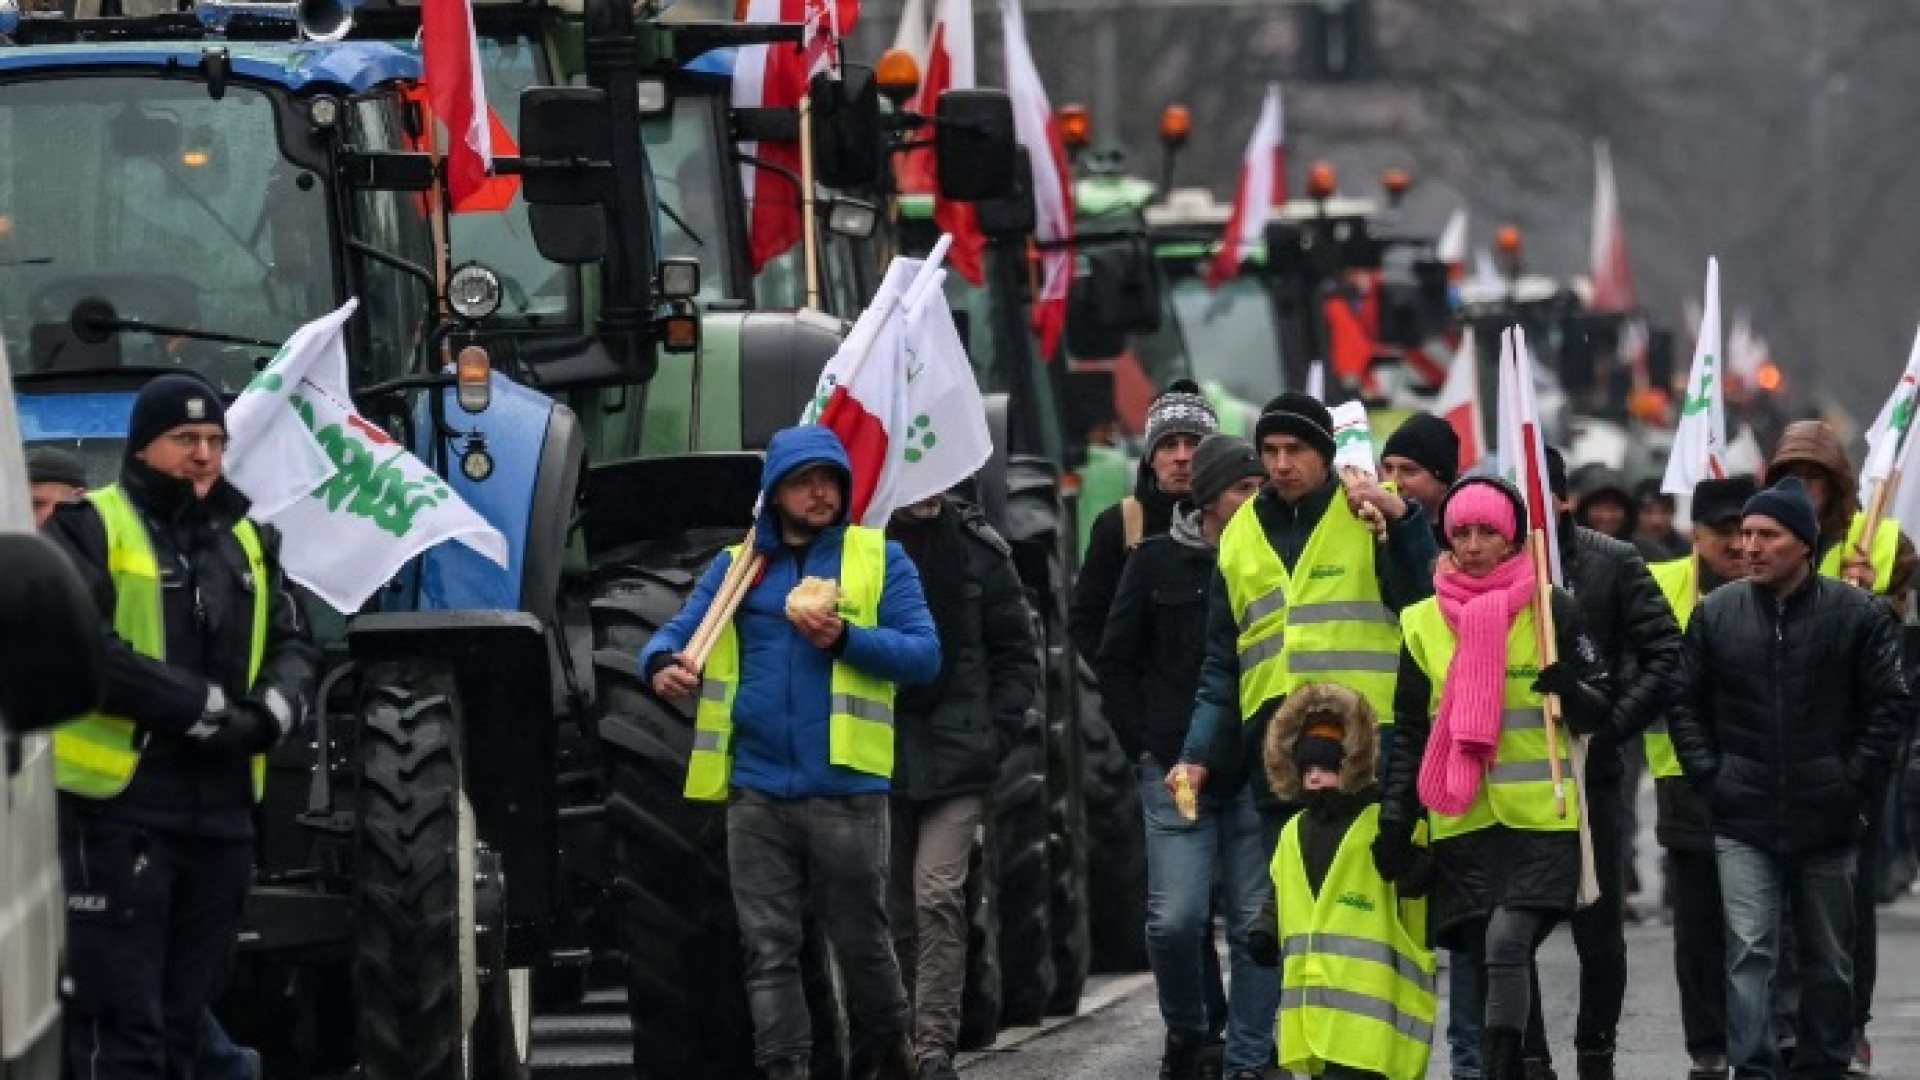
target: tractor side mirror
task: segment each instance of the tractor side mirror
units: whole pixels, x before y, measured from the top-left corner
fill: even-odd
[[[823,73],[814,77],[811,84],[811,131],[817,180],[825,186],[840,190],[864,190],[876,187],[881,179],[885,148],[877,85],[871,69],[847,66],[837,80]]]
[[[1128,333],[1152,334],[1160,329],[1163,307],[1162,283],[1144,236],[1127,236],[1103,243],[1084,254],[1085,273],[1077,273],[1069,288],[1067,340],[1075,356],[1110,357],[1124,350]]]
[[[935,167],[937,183],[942,194],[953,200],[969,202],[1007,197],[1013,184],[1014,160],[1018,153],[1010,99],[1004,91],[983,89],[950,90],[940,95],[936,105]]]
[[[604,91],[589,87],[532,87],[523,92],[521,100],[521,154],[522,194],[529,207],[529,224],[540,256],[551,262],[573,265],[600,261],[606,254],[608,179],[611,171],[612,137],[610,112]]]
[[[981,200],[975,204],[977,223],[984,234],[995,237],[1020,237],[1032,234],[1037,225],[1030,161],[1023,153],[1015,157],[1011,190],[1004,197]]]

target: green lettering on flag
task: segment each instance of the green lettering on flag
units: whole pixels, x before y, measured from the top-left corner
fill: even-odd
[[[1683,403],[1682,412],[1683,416],[1695,415],[1709,409],[1711,405],[1709,393],[1713,380],[1714,357],[1711,353],[1703,355],[1702,374],[1700,384],[1696,391],[1688,396]]]

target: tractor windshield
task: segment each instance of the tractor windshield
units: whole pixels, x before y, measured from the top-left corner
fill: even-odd
[[[1179,276],[1170,280],[1171,297],[1181,333],[1190,352],[1195,376],[1205,384],[1216,384],[1233,398],[1257,406],[1282,392],[1280,338],[1264,283],[1256,276],[1241,276],[1210,290],[1199,276]]]
[[[105,74],[0,82],[0,324],[17,371],[36,372],[146,367],[195,369],[229,392],[238,392],[251,378],[257,358],[270,354],[294,329],[334,306],[326,184],[282,153],[277,128],[283,117],[275,99],[256,87],[232,83],[218,100],[198,81]],[[193,332],[247,339],[246,343],[210,340]]]
[[[726,132],[726,81],[685,73],[674,81],[672,105],[667,112],[646,117],[642,123],[644,143],[659,202],[658,234],[662,258],[695,258],[701,263],[701,302],[746,298],[736,266],[736,240],[728,222],[740,216],[734,185],[722,170],[733,167]]]

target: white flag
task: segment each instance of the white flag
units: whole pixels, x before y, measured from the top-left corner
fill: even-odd
[[[319,359],[338,353],[344,365],[343,325],[357,308],[357,297],[332,313],[301,327],[284,343],[269,366],[255,377],[227,413],[227,425],[232,442],[225,477],[249,499],[253,519],[268,521],[333,477],[337,467],[305,424],[280,422],[290,409],[289,398]]]
[[[1749,314],[1745,310],[1734,313],[1726,346],[1727,350],[1726,366],[1729,377],[1737,380],[1750,390],[1756,385],[1760,369],[1766,358],[1766,345],[1753,331]]]
[[[1724,478],[1726,448],[1721,313],[1718,262],[1710,257],[1700,324],[1679,420],[1661,490],[1669,494],[1690,496],[1699,480]]]
[[[1310,364],[1305,391],[1311,397],[1324,403],[1326,396],[1326,369],[1325,360],[1316,359]]]
[[[1917,334],[1904,372],[1866,434],[1869,450],[1860,478],[1862,487],[1889,477],[1902,452],[1913,417],[1916,397],[1916,383],[1920,378],[1920,334]]]
[[[1334,465],[1336,469],[1352,467],[1371,476],[1377,476],[1378,472],[1369,418],[1364,404],[1358,401],[1348,401],[1330,409],[1335,441]]]
[[[277,409],[261,409],[263,425],[304,428],[332,462],[334,473],[306,495],[273,515],[255,515],[279,528],[283,536],[281,556],[285,572],[340,612],[354,612],[408,561],[441,541],[455,539],[504,568],[510,559],[507,541],[422,462],[379,427],[359,416],[351,403],[345,349],[320,347],[298,382],[282,387],[285,397]],[[294,440],[256,430],[251,432],[249,456],[293,444]],[[273,467],[271,458],[248,467]],[[320,322],[345,318],[340,311]],[[333,321],[331,333],[337,338],[340,323]]]
[[[1469,216],[1465,205],[1454,208],[1435,245],[1435,258],[1451,267],[1464,268],[1468,257],[1469,233]]]
[[[17,404],[4,341],[0,338],[0,533],[31,533],[35,528],[29,486],[26,479],[22,437],[17,412]]]

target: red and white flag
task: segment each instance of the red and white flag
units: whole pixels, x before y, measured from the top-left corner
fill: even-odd
[[[1064,146],[1050,102],[1030,50],[1019,0],[1001,0],[1007,85],[1013,109],[1016,135],[1030,162],[1035,213],[1035,239],[1041,247],[1041,288],[1033,308],[1034,329],[1040,340],[1042,358],[1052,358],[1065,323],[1068,288],[1072,273],[1073,252],[1067,245],[1073,234],[1072,186]]]
[[[939,96],[947,90],[976,88],[975,45],[972,0],[935,0],[932,26],[920,65],[923,74],[921,85],[907,107],[913,113],[933,117]],[[931,194],[935,197],[934,219],[939,228],[954,239],[948,263],[976,286],[982,282],[981,259],[985,241],[971,204],[945,199],[938,190],[933,148],[929,144],[900,156],[896,176],[901,192]],[[902,38],[910,31],[903,27]]]
[[[741,47],[735,55],[730,99],[735,108],[797,108],[806,91],[813,66],[827,63],[837,50],[828,38],[850,31],[858,16],[857,0],[749,0],[741,21],[751,23],[800,23],[808,27],[801,45],[782,43]],[[748,205],[749,233],[753,271],[758,272],[800,240],[802,229],[801,195],[792,178],[801,175],[798,140],[741,142],[741,155],[764,164],[741,163],[741,178]]]
[[[1238,275],[1240,265],[1255,244],[1263,241],[1268,217],[1272,208],[1283,205],[1286,199],[1284,151],[1284,118],[1281,91],[1278,83],[1270,83],[1243,159],[1235,198],[1220,248],[1207,272],[1208,287],[1215,287]]]
[[[1546,453],[1547,444],[1535,393],[1536,366],[1522,328],[1515,326],[1503,331],[1498,409],[1499,449],[1502,475],[1520,491],[1527,506],[1530,527],[1545,537],[1549,578],[1555,584],[1565,583],[1557,531],[1557,511],[1550,484]]]
[[[1590,280],[1591,288],[1590,306],[1594,311],[1610,312],[1631,310],[1637,305],[1609,147],[1604,140],[1597,140],[1594,146],[1595,168],[1595,191],[1592,230]]]
[[[925,0],[905,0],[892,47],[914,57],[917,63],[927,55],[928,30]]]
[[[1481,404],[1477,368],[1477,337],[1470,326],[1465,331],[1434,403],[1434,412],[1453,428],[1459,440],[1458,469],[1463,472],[1482,459],[1488,449],[1484,430],[1484,416]]]
[[[421,0],[421,43],[423,75],[433,113],[443,122],[450,136],[445,163],[450,202],[456,207],[481,190],[492,171],[492,133],[480,64],[471,0]]]
[[[837,79],[839,75],[839,45],[843,29],[839,23],[840,5],[829,0],[805,0],[805,27],[802,47],[809,80],[816,75],[825,73]]]
[[[1437,260],[1447,265],[1451,277],[1458,280],[1464,273],[1468,258],[1469,230],[1469,217],[1467,209],[1460,205],[1451,214],[1435,245],[1435,255]]]
[[[941,286],[944,273],[938,266],[951,243],[944,236],[926,260],[895,258],[874,297],[824,370],[803,422],[816,422],[834,431],[848,452],[853,475],[850,519],[872,526],[884,526],[894,509],[944,491],[977,471],[991,455],[991,439],[979,390]]]

